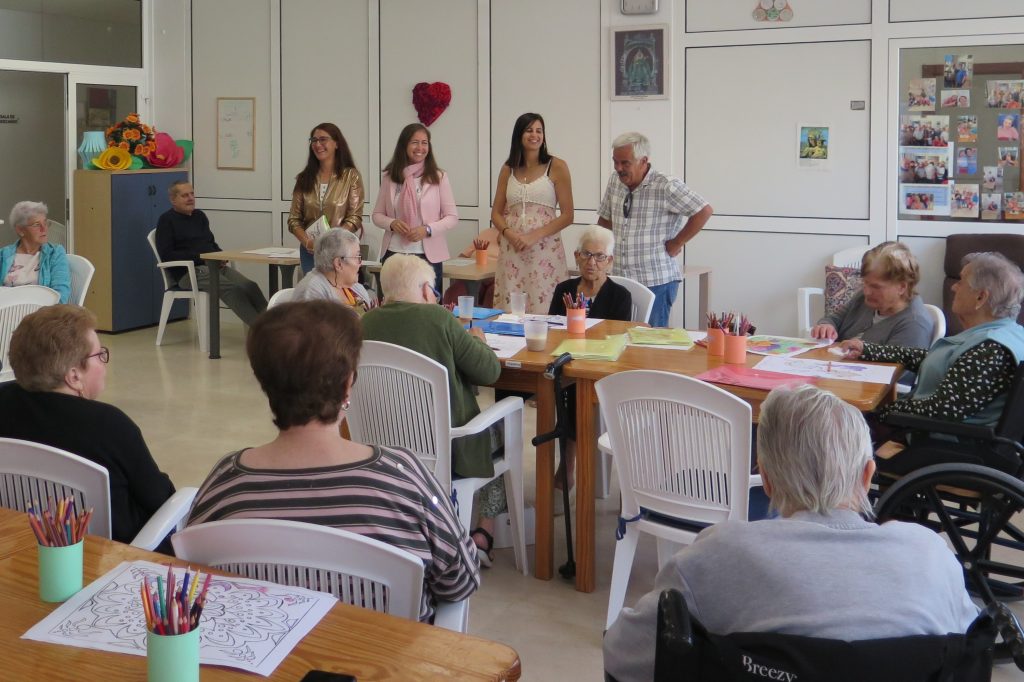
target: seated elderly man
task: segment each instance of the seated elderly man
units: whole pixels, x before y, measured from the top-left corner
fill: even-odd
[[[867,424],[857,410],[826,391],[807,385],[794,389],[775,389],[761,407],[757,453],[765,490],[780,518],[750,522],[724,522],[702,531],[691,545],[679,552],[659,572],[654,590],[643,597],[634,608],[625,608],[604,638],[604,668],[620,682],[653,680],[658,595],[663,589],[674,588],[683,593],[691,613],[712,633],[771,632],[849,641],[926,634],[964,633],[979,611],[966,592],[961,567],[942,539],[924,526],[892,521],[878,525],[862,518],[870,513],[866,492],[875,469]]]
[[[209,226],[209,220],[201,210],[195,209],[195,195],[192,185],[186,181],[176,181],[167,189],[172,208],[160,216],[156,230],[156,247],[162,261],[189,260],[194,262],[199,289],[207,292],[209,285],[209,268],[199,256],[203,253],[221,251]],[[247,325],[251,326],[257,316],[267,308],[267,301],[258,285],[224,262],[220,267],[219,291],[221,300]],[[191,284],[185,268],[174,268],[171,273],[178,281],[180,287],[190,290]]]
[[[328,300],[344,303],[354,308],[360,315],[375,306],[375,302],[368,292],[358,280],[360,266],[362,261],[359,238],[348,229],[336,228],[328,231],[317,238],[314,246],[314,268],[296,285],[292,301],[319,300]]]
[[[432,359],[447,367],[453,426],[462,426],[481,412],[473,392],[473,386],[491,384],[497,380],[501,370],[500,363],[479,329],[471,328],[467,331],[451,313],[437,304],[437,295],[433,287],[435,275],[431,264],[413,255],[395,254],[385,262],[381,271],[381,284],[384,295],[384,304],[362,316],[364,339],[386,342],[403,346]],[[457,477],[489,477],[494,475],[492,456],[495,437],[491,430],[477,435],[459,439],[454,443],[452,469]],[[503,479],[498,478],[480,490],[481,520],[472,534],[481,562],[490,567],[493,540],[494,518],[506,509]]]

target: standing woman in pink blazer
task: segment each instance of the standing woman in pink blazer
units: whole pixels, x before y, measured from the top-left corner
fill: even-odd
[[[437,166],[433,153],[428,128],[418,123],[408,124],[401,132],[392,157],[384,170],[380,190],[372,217],[373,224],[385,230],[381,246],[382,262],[395,253],[411,254],[424,259],[432,265],[435,273],[435,288],[440,289],[442,282],[442,263],[450,257],[444,233],[458,224],[458,213],[447,174]]]

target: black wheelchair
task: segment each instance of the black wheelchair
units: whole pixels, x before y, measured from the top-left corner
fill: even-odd
[[[735,633],[721,636],[710,633],[697,621],[690,618],[682,593],[670,589],[662,592],[659,598],[654,682],[685,680],[705,682],[763,682],[768,679],[792,682],[985,682],[991,679],[993,660],[1000,657],[1013,658],[1019,669],[1024,670],[1024,640],[1020,627],[1007,607],[1001,604],[990,606],[976,619],[966,634],[915,636],[850,642],[770,633]],[[998,635],[1003,637],[1003,644],[994,644]],[[606,681],[615,679],[607,674]]]

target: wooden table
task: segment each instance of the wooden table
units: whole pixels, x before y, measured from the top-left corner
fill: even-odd
[[[506,645],[340,603],[336,605],[295,648],[268,679],[230,668],[202,665],[201,674],[203,682],[222,680],[299,680],[311,669],[351,674],[359,680],[518,680],[522,672],[518,654]],[[2,679],[23,680],[145,680],[146,657],[97,651],[18,639],[30,628],[54,610],[58,605],[44,603],[37,597],[37,558],[34,541],[30,538],[9,555],[0,558],[0,592],[4,616],[0,621],[0,658],[3,662]],[[167,561],[167,557],[91,535],[85,540],[84,569],[86,585],[126,560]],[[24,522],[24,514],[0,509],[0,529],[11,515]]]
[[[220,310],[219,306],[220,268],[221,263],[228,261],[248,262],[269,265],[269,295],[276,293],[279,287],[279,280],[287,283],[292,281],[294,269],[300,262],[298,257],[281,257],[250,253],[243,251],[220,251],[204,253],[200,256],[208,264],[210,274],[208,295],[210,300],[208,317],[209,321],[209,359],[220,359]]]
[[[708,356],[705,349],[699,346],[687,351],[628,346],[616,362],[575,360],[564,366],[563,377],[574,380],[577,388],[576,521],[576,590],[591,593],[595,588],[595,469],[597,453],[595,438],[583,434],[595,434],[597,422],[597,400],[594,383],[605,376],[625,370],[653,369],[693,376],[725,363],[722,358]],[[545,351],[536,353],[525,350],[502,362],[503,370],[496,387],[504,389],[535,392],[537,401],[537,434],[549,431],[554,428],[554,398],[551,382],[543,378],[544,367],[553,359],[551,353],[567,336],[566,330],[550,330]],[[549,581],[553,574],[553,510],[554,442],[537,447],[535,577]],[[895,397],[895,379],[898,373],[894,373],[893,383],[888,385],[834,380],[819,380],[818,385],[863,411],[868,411]],[[632,322],[604,321],[589,329],[586,338],[601,339],[612,334],[620,334],[637,324]],[[754,422],[758,417],[759,407],[768,392],[735,386],[718,385],[752,404]],[[803,355],[813,359],[834,359],[821,348]],[[748,354],[746,365],[752,368],[764,356]]]

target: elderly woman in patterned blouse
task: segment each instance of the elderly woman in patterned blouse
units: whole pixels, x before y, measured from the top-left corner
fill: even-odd
[[[953,285],[954,296],[952,310],[961,320],[965,328],[960,334],[938,340],[930,350],[865,343],[859,339],[849,339],[841,344],[850,359],[899,363],[918,374],[916,383],[910,395],[881,408],[879,418],[895,411],[972,424],[994,425],[998,422],[1017,366],[1024,360],[1024,329],[1016,321],[1024,294],[1024,275],[1018,266],[999,253],[971,253],[965,257],[960,281]]]

